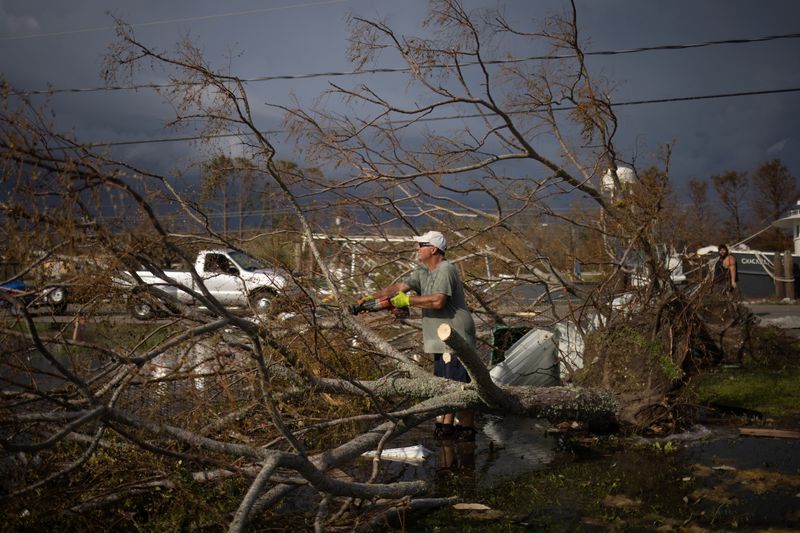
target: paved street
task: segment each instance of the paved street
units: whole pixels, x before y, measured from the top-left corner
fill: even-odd
[[[771,324],[786,329],[798,330],[800,336],[800,304],[780,304],[746,303],[747,307],[757,316],[762,324]],[[116,323],[142,323],[135,319],[126,311],[108,311],[94,314],[93,320],[100,321],[108,321]],[[48,308],[32,309],[33,318],[38,322],[46,322],[65,323],[72,322],[76,317],[71,314],[53,316]],[[7,313],[6,309],[0,310],[0,315]]]
[[[800,304],[747,304],[748,308],[758,317],[760,325],[772,325],[788,331],[795,336],[800,337]]]
[[[800,304],[759,304],[746,304],[751,311],[758,316],[771,318],[780,317],[800,317]]]

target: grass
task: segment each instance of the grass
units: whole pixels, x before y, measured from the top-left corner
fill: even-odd
[[[756,411],[773,418],[800,417],[800,366],[777,369],[758,368],[754,369],[732,368],[725,368],[698,376],[692,384],[692,389],[697,396],[699,403],[710,405],[723,405]]]

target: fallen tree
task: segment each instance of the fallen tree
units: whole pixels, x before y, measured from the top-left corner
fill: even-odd
[[[393,482],[382,478],[379,459],[367,476],[350,466],[363,452],[386,447],[410,429],[459,408],[583,423],[591,429],[652,421],[652,405],[662,405],[695,359],[702,322],[696,301],[680,296],[657,249],[668,176],[663,172],[644,172],[624,191],[616,170],[623,161],[614,146],[616,122],[608,93],[589,76],[578,41],[576,12],[546,20],[542,32],[518,31],[498,13],[468,12],[456,1],[434,2],[429,22],[439,30],[432,39],[401,38],[382,22],[353,18],[353,58],[358,69],[390,49],[407,64],[409,81],[420,94],[419,104],[393,103],[369,87],[331,87],[361,110],[345,117],[314,108],[286,109],[288,126],[305,144],[307,157],[347,166],[351,176],[340,181],[280,159],[272,140],[258,127],[242,79],[212,70],[192,43],[182,42],[174,54],[150,49],[123,23],[109,61],[109,81],[144,66],[164,69],[174,82],[167,95],[178,114],[171,123],[202,122],[204,136],[239,135],[248,158],[247,177],[271,192],[271,200],[293,209],[292,221],[261,228],[242,239],[217,229],[193,190],[178,190],[169,178],[95,152],[69,136],[54,132],[43,112],[15,93],[5,92],[0,149],[7,198],[1,203],[7,254],[28,266],[63,249],[85,258],[86,268],[70,280],[74,293],[84,293],[73,322],[50,329],[21,305],[21,317],[3,322],[2,395],[3,505],[16,527],[43,527],[60,520],[75,527],[122,501],[136,510],[123,519],[157,528],[220,526],[239,532],[257,520],[282,520],[277,504],[292,495],[319,508],[306,524],[320,530],[333,525],[362,523],[376,514],[448,501],[424,499],[425,481]],[[415,323],[349,316],[347,308],[359,296],[340,287],[366,285],[371,277],[400,277],[410,266],[391,245],[393,232],[417,233],[431,225],[452,230],[451,255],[462,270],[481,331],[535,316],[544,326],[571,319],[585,336],[590,354],[606,357],[627,331],[627,356],[641,363],[635,380],[617,375],[618,363],[587,364],[581,387],[502,387],[492,383],[485,365],[488,340],[475,352],[447,329],[439,335],[458,353],[473,379],[469,385],[433,378],[417,345]],[[246,248],[294,272],[295,289],[279,297],[280,307],[266,316],[232,310],[214,297],[193,267],[193,247]],[[530,220],[558,220],[588,233],[601,251],[591,259],[604,271],[604,279],[582,297],[561,271],[576,259],[572,250],[559,250],[560,260],[532,233]],[[340,212],[350,214],[350,231],[369,232],[368,239],[345,241],[343,255],[358,250],[365,259],[356,272],[335,268],[319,234],[330,226],[324,217]],[[560,66],[509,61],[497,65],[483,42],[542,41]],[[133,327],[102,323],[102,311],[134,296],[159,305],[163,320]],[[133,296],[113,280],[135,262],[203,305],[201,310],[143,284]],[[637,314],[613,305],[635,249],[642,254],[636,272],[648,274],[636,293]],[[467,108],[474,114],[462,132],[440,132],[420,127],[431,113]],[[285,248],[305,247],[323,281],[324,295],[297,272],[303,265],[287,263]],[[170,282],[164,265],[175,262],[193,274],[197,290]],[[545,127],[561,151],[552,158],[536,145]],[[583,207],[568,215],[554,208],[553,198],[578,198]],[[212,189],[220,184],[229,160],[215,153]],[[603,193],[601,179],[608,170],[618,192],[613,198]],[[82,341],[78,332],[94,319],[94,334]],[[155,205],[166,200],[175,210],[167,218]],[[491,200],[486,209],[463,199],[475,197]],[[519,288],[538,290],[538,295],[518,297]],[[181,497],[159,499],[159,489]],[[117,207],[116,217],[106,217],[109,204]],[[642,389],[626,396],[631,381]],[[590,311],[597,325],[587,328]]]

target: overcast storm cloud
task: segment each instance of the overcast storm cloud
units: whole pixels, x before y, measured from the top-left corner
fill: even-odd
[[[37,96],[54,110],[57,126],[87,143],[125,143],[114,148],[116,155],[161,172],[191,174],[202,156],[196,143],[162,141],[188,132],[163,129],[172,112],[160,96],[146,90],[103,91],[101,75],[104,55],[114,39],[114,16],[133,25],[138,39],[150,46],[167,50],[187,35],[206,52],[210,64],[245,78],[290,75],[298,78],[248,83],[248,93],[263,130],[279,130],[283,121],[279,111],[264,104],[292,105],[295,97],[303,106],[314,102],[333,81],[346,85],[367,82],[401,102],[414,97],[403,92],[406,86],[403,73],[374,74],[368,80],[351,77],[302,77],[308,74],[351,71],[346,55],[349,14],[385,19],[405,35],[420,34],[428,2],[385,0],[271,1],[210,2],[206,1],[134,2],[88,0],[69,2],[27,1],[0,1],[0,70],[4,79],[19,91],[57,90],[56,94]],[[800,3],[792,0],[763,3],[732,0],[652,2],[614,0],[601,2],[577,1],[581,39],[587,51],[618,51],[666,45],[686,45],[734,39],[753,40],[770,36],[784,36],[778,39],[690,48],[589,56],[589,66],[595,76],[603,76],[613,82],[620,124],[617,144],[627,158],[648,161],[666,143],[673,145],[671,175],[678,185],[693,177],[706,178],[727,170],[750,171],[768,159],[780,158],[794,176],[800,174],[800,147],[795,126],[800,122],[800,72],[796,67],[800,54]],[[544,2],[508,2],[508,11],[514,20],[540,22],[545,15],[567,8],[566,2],[553,0]],[[281,159],[296,159],[291,145],[279,144]],[[148,83],[165,83],[164,74],[154,71],[145,75]],[[470,7],[497,6],[495,1],[464,2]],[[388,61],[378,67],[400,67]],[[530,51],[516,50],[519,55],[530,55]]]

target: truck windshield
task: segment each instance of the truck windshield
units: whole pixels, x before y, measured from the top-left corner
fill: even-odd
[[[229,255],[244,271],[252,271],[266,269],[267,267],[264,263],[255,258],[243,253],[235,251],[230,251]]]

